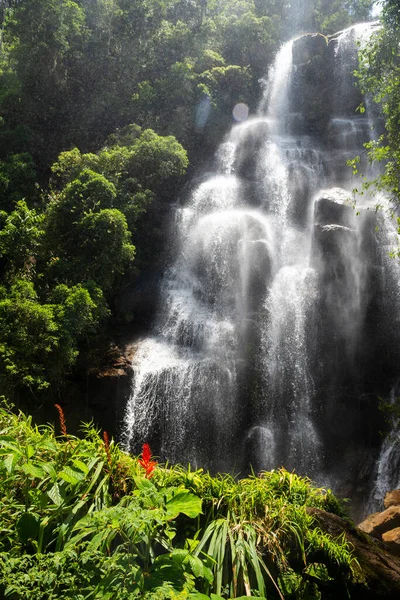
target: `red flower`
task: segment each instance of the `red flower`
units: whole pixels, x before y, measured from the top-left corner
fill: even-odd
[[[142,448],[142,458],[139,458],[138,463],[144,468],[146,472],[145,476],[148,478],[152,477],[154,469],[158,465],[157,461],[152,461],[151,459],[152,455],[151,450],[149,444],[145,443]]]

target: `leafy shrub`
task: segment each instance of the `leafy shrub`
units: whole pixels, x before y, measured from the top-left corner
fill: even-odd
[[[320,589],[334,581],[351,581],[357,566],[344,539],[334,540],[318,528],[306,510],[307,506],[342,508],[333,502],[331,493],[313,487],[310,481],[282,469],[237,481],[228,475],[213,477],[201,470],[155,465],[147,445],[141,458],[129,457],[104,433],[103,440],[91,425],[84,425],[82,439],[69,435],[61,406],[57,406],[60,416],[61,437],[56,437],[52,427],[34,427],[31,417],[13,413],[8,407],[0,408],[0,528],[0,598],[45,600],[74,598],[78,600],[113,599],[188,599],[199,600],[248,597],[277,598],[322,598]]]

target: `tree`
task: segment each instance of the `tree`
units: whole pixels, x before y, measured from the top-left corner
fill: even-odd
[[[107,312],[101,291],[92,284],[86,287],[79,285],[69,288],[65,285],[58,286],[54,289],[51,303],[41,303],[37,293],[32,282],[19,280],[6,292],[5,288],[0,288],[0,378],[2,390],[7,391],[11,397],[18,397],[19,392],[29,390],[34,396],[48,388],[52,383],[54,389],[61,386],[68,370],[75,363],[78,353],[78,344],[84,336],[93,331]]]
[[[379,139],[367,144],[370,162],[380,162],[383,166],[382,174],[378,176],[372,184],[379,189],[383,189],[397,206],[400,202],[400,60],[400,10],[396,0],[386,0],[383,4],[383,10],[382,15],[383,27],[374,37],[371,43],[360,51],[360,67],[358,73],[361,88],[364,93],[369,95],[382,109],[385,120],[385,132]]]
[[[3,105],[3,115],[9,127],[25,125],[32,131],[28,148],[43,168],[56,155],[60,145],[67,143],[74,128],[69,101],[70,95],[79,96],[80,82],[78,76],[78,64],[81,59],[84,39],[87,32],[85,25],[85,15],[82,7],[72,0],[22,0],[7,10],[4,31],[4,46],[18,78],[19,89],[14,91],[18,101],[8,107]],[[2,148],[3,153],[8,149]],[[54,136],[55,130],[58,135]]]
[[[49,206],[46,224],[46,239],[44,240],[48,255],[49,275],[52,279],[75,283],[93,280],[104,290],[109,290],[115,279],[134,258],[134,248],[130,243],[130,236],[125,216],[113,206],[117,194],[115,186],[102,175],[85,168],[78,177],[66,185],[64,190],[55,196]]]
[[[10,154],[4,161],[0,161],[0,180],[1,208],[7,211],[12,211],[15,207],[15,203],[22,198],[29,199],[30,204],[38,199],[38,191],[36,167],[32,157],[29,153],[22,153],[18,154]]]
[[[110,291],[117,277],[122,274],[134,260],[135,248],[131,243],[131,236],[129,232],[125,216],[118,209],[104,209],[97,212],[87,212],[78,223],[74,233],[76,248],[76,253],[70,252],[67,259],[69,266],[68,270],[69,274],[68,279],[78,281],[86,281],[93,280],[103,291]],[[67,265],[63,264],[64,270]]]
[[[59,182],[68,182],[62,194],[68,204],[67,212],[81,205],[79,198],[84,200],[84,211],[92,207],[90,197],[96,197],[99,206],[106,208],[114,207],[123,210],[128,202],[127,198],[128,188],[134,189],[138,193],[144,193],[150,196],[155,192],[163,196],[166,187],[172,190],[177,180],[185,174],[189,162],[186,152],[180,143],[172,136],[161,136],[150,129],[143,131],[137,126],[131,125],[117,131],[108,138],[108,144],[97,154],[82,154],[76,149],[62,153],[52,168]]]
[[[1,269],[4,279],[13,282],[18,278],[27,279],[32,279],[34,275],[38,252],[39,252],[41,240],[44,234],[43,223],[44,219],[44,215],[39,213],[34,209],[29,209],[25,201],[22,200],[17,203],[14,211],[10,214],[4,216],[4,222],[0,232],[0,247]]]
[[[371,12],[374,4],[374,0],[316,0],[314,17],[316,29],[325,34],[332,34],[338,31],[358,22],[367,21],[371,16]]]

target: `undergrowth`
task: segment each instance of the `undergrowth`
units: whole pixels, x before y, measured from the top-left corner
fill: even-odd
[[[141,457],[129,457],[104,433],[102,437],[90,424],[82,425],[82,437],[69,436],[63,412],[58,406],[62,435],[57,437],[51,426],[34,426],[30,417],[6,407],[0,408],[0,598],[35,600],[70,599],[81,600],[186,599],[199,600],[246,597],[287,600],[306,600],[331,598],[333,589],[345,590],[358,575],[358,566],[344,538],[334,539],[320,530],[307,508],[316,507],[344,516],[343,506],[330,491],[314,487],[309,480],[280,469],[237,481],[229,475],[212,476],[206,472],[180,466],[157,465],[146,446]]]

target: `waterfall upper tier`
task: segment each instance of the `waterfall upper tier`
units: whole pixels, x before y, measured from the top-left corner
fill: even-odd
[[[382,129],[382,118],[369,109],[362,117],[355,111],[363,98],[352,76],[357,63],[357,38],[367,42],[375,27],[371,24],[351,28],[329,40],[322,35],[306,35],[283,46],[263,83],[263,94],[258,116],[233,127],[217,152],[215,173],[197,186],[178,209],[171,237],[174,259],[164,275],[160,306],[151,335],[141,342],[133,364],[134,380],[126,415],[125,446],[137,450],[144,441],[152,442],[155,452],[169,460],[236,472],[285,466],[332,485],[347,495],[372,486],[381,443],[382,418],[378,408],[378,396],[387,396],[399,375],[400,346],[392,329],[400,319],[400,267],[387,256],[394,243],[392,223],[386,213],[373,211],[374,199],[364,201],[361,209],[354,201],[352,173],[346,161],[363,151],[363,145]]]

